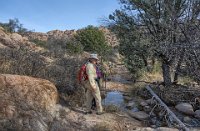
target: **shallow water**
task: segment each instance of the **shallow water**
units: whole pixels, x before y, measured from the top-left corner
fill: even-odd
[[[129,104],[125,101],[124,100],[123,93],[118,91],[109,91],[111,92],[107,92],[105,99],[104,98],[102,102],[104,106],[110,105],[114,105],[118,107],[120,109],[124,111],[128,110],[130,110],[126,108],[126,105]],[[136,112],[140,111],[139,110],[137,107],[133,107],[135,108],[131,109],[131,111]]]
[[[103,101],[103,105],[115,105],[121,108],[123,108],[125,104],[124,103],[123,94],[121,92],[117,91],[111,91],[107,93],[105,99]]]

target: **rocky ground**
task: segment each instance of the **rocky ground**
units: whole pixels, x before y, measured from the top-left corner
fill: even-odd
[[[153,102],[151,99],[146,100],[143,98],[133,96],[129,90],[134,84],[129,81],[125,81],[126,77],[119,78],[118,73],[117,76],[113,75],[112,78],[108,84],[108,91],[111,92],[114,90],[121,93],[123,97],[123,102],[122,106],[104,105],[105,109],[105,114],[101,115],[96,115],[95,111],[91,114],[86,115],[81,107],[72,107],[66,104],[59,103],[58,98],[58,93],[54,85],[48,81],[41,79],[23,76],[13,75],[0,75],[0,87],[1,107],[3,107],[0,112],[1,121],[0,122],[0,130],[23,130],[44,131],[51,130],[49,131],[78,130],[100,130],[98,131],[107,130],[126,131],[130,130],[143,131],[179,131],[175,128],[170,128],[166,127],[166,123],[160,123],[163,121],[156,119],[151,119],[155,117],[149,116],[149,112],[152,110],[152,106]],[[193,107],[187,104],[183,104],[181,105],[177,105],[175,108],[181,112],[188,111],[187,113],[191,113],[183,117],[184,121],[189,121],[194,118],[190,116],[194,114]],[[115,90],[116,82],[120,86]],[[190,130],[198,130],[196,127]]]
[[[54,85],[50,82],[46,80],[31,77],[15,75],[8,75],[0,75],[0,89],[1,105],[0,118],[0,130],[8,130],[27,131],[31,130],[36,131],[45,131],[49,130],[52,131],[75,130],[114,130],[118,131],[131,130],[155,130],[152,128],[143,128],[149,124],[147,124],[148,120],[148,115],[144,111],[140,111],[135,113],[130,111],[128,112],[119,107],[113,108],[115,107],[106,108],[105,114],[101,115],[96,115],[94,110],[93,114],[89,114],[85,115],[83,109],[80,107],[72,107],[65,104],[60,104],[58,100],[58,93]],[[123,96],[125,100],[130,101],[131,98],[128,94]],[[126,107],[130,108],[135,105],[129,102]],[[160,128],[163,130],[169,130],[164,128]],[[107,107],[110,105],[104,105]]]

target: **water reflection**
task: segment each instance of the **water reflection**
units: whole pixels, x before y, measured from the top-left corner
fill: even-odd
[[[106,95],[105,99],[103,101],[103,105],[113,105],[117,106],[121,108],[124,107],[124,101],[122,93],[117,91],[110,91],[112,92],[108,92]]]

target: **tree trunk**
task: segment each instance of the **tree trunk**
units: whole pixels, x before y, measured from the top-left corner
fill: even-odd
[[[164,81],[164,85],[167,86],[171,85],[171,81],[170,68],[169,63],[163,60],[162,65],[163,77]]]
[[[184,56],[184,50],[181,54],[179,59],[178,62],[175,72],[174,76],[174,80],[173,83],[177,84],[178,80],[178,76],[179,76],[180,69]]]

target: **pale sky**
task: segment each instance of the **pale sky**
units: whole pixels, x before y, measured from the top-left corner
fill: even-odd
[[[8,22],[9,19],[18,18],[21,24],[22,23],[23,24],[25,28],[31,29],[35,29],[36,32],[45,32],[56,29],[63,30],[79,29],[88,26],[86,25],[91,25],[98,26],[103,23],[100,22],[102,18],[106,17],[110,14],[116,9],[120,7],[118,3],[118,0],[3,0],[1,1],[0,16],[0,22]]]

